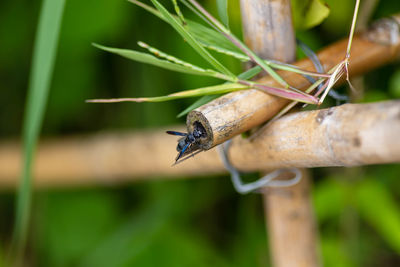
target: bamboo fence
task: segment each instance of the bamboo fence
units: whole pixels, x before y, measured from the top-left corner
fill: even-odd
[[[234,138],[230,151],[230,159],[237,168],[244,171],[256,171],[288,167],[355,166],[371,164],[380,164],[400,162],[400,140],[398,136],[400,129],[400,100],[365,104],[348,104],[328,109],[301,112],[290,114],[274,122],[253,141],[239,137]],[[138,180],[185,177],[197,177],[225,173],[223,165],[215,149],[200,153],[194,158],[172,167],[176,153],[176,139],[172,136],[165,134],[165,130],[174,129],[182,130],[183,126],[165,129],[120,133],[105,132],[92,135],[60,138],[53,140],[44,140],[39,144],[34,171],[34,184],[40,187],[62,187],[101,184],[113,184]],[[0,143],[0,188],[12,188],[17,184],[21,163],[21,151],[19,143],[8,140]]]
[[[161,129],[129,133],[100,133],[93,135],[68,137],[40,142],[34,172],[34,184],[38,187],[54,187],[83,186],[97,184],[112,184],[146,179],[205,176],[226,173],[215,147],[229,139],[234,139],[230,151],[230,158],[234,166],[243,171],[265,171],[277,168],[294,167],[302,168],[336,166],[354,166],[400,162],[400,140],[397,135],[400,131],[400,101],[389,101],[367,104],[347,104],[327,109],[299,112],[287,115],[271,123],[268,128],[263,129],[255,139],[247,139],[235,136],[263,123],[273,117],[289,101],[251,89],[225,95],[189,113],[186,128],[190,132],[198,121],[207,130],[207,137],[202,140],[202,146],[206,151],[176,166],[171,166],[176,155],[174,138],[165,134],[165,129]],[[307,171],[303,170],[303,178],[300,183],[288,188],[264,188],[264,201],[274,266],[319,266],[316,228],[310,200],[310,181]],[[289,62],[295,57],[295,42],[291,21],[289,0],[241,0],[242,15],[246,43],[257,53],[263,57]],[[400,53],[400,40],[399,36],[400,14],[391,18],[381,20],[354,37],[349,68],[351,77],[363,74],[398,58]],[[8,140],[0,143],[0,188],[14,188],[18,182],[21,160],[20,144]],[[318,55],[325,69],[329,70],[343,59],[346,52],[347,40],[342,40],[321,50]],[[298,74],[281,72],[281,76],[291,85],[304,91],[309,85],[308,81]],[[311,60],[305,59],[294,63],[298,68],[314,71]],[[275,87],[280,86],[269,77],[261,77],[258,82]],[[183,126],[170,128],[185,131]]]

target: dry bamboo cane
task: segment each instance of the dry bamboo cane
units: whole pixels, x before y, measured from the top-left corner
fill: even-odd
[[[316,225],[310,197],[311,193],[310,179],[307,170],[303,169],[302,174],[302,178],[298,184],[287,188],[264,188],[264,204],[267,210],[268,220],[268,224],[272,254],[273,266],[277,267],[286,266],[312,267],[319,266],[317,251]]]
[[[288,266],[308,266],[313,267],[319,265],[317,250],[316,225],[311,204],[310,189],[310,178],[307,172],[304,168],[301,183],[285,188],[270,188],[266,187],[263,189],[264,209],[273,266],[281,267]],[[288,63],[294,62],[296,46],[291,14],[290,0],[241,0],[242,21],[244,29],[244,36],[247,45],[260,56]],[[285,179],[289,173],[283,173],[276,179]]]
[[[200,122],[207,131],[207,137],[201,140],[201,145],[203,149],[207,150],[237,135],[265,122],[277,113],[288,101],[284,99],[272,96],[253,89],[231,93],[223,96],[189,113],[187,117],[187,125],[188,131],[192,132],[196,121]],[[356,76],[367,72],[385,64],[399,57],[400,51],[400,39],[399,28],[400,14],[388,19],[383,19],[378,21],[366,31],[355,36],[353,40],[351,54],[349,71],[351,76]],[[326,70],[330,69],[340,62],[345,56],[347,45],[347,39],[333,44],[321,50],[318,55],[323,65]],[[289,72],[280,72],[281,76],[291,85],[297,88],[306,89],[309,85],[308,81],[297,74]],[[313,70],[312,62],[306,59],[293,64],[303,69]],[[275,87],[280,87],[273,79],[267,76],[257,81]]]
[[[357,166],[371,164],[376,162],[385,163],[400,162],[400,140],[397,136],[400,132],[400,100],[396,100],[367,104],[347,104],[327,109],[296,113],[288,115],[271,124],[274,127],[267,127],[259,137],[253,141],[236,137],[230,151],[232,162],[247,162],[239,166],[245,170],[253,170],[263,164],[266,168],[285,167],[309,167],[332,166]]]
[[[240,170],[251,171],[290,167],[345,166],[357,166],[371,164],[400,163],[400,140],[398,136],[400,129],[400,100],[365,104],[348,104],[328,109],[300,112],[287,115],[272,123],[252,142],[239,136],[234,138],[230,151],[231,162]],[[141,131],[133,133],[102,133],[86,136],[80,136],[42,141],[39,146],[34,169],[34,186],[45,187],[57,186],[61,187],[104,184],[116,184],[130,181],[167,178],[206,176],[226,173],[215,148],[199,154],[193,158],[171,168],[176,155],[174,137],[165,134],[165,128],[151,131]],[[21,147],[17,142],[3,141],[0,145],[0,188],[15,187],[21,164]],[[168,128],[182,130],[183,126]]]

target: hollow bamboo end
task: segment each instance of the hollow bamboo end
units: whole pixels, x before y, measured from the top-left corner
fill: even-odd
[[[205,131],[206,132],[205,136],[200,138],[200,142],[199,147],[203,150],[207,150],[213,147],[214,139],[212,128],[208,120],[201,112],[194,110],[189,113],[187,117],[187,128],[188,132],[192,132],[196,128],[202,127]]]

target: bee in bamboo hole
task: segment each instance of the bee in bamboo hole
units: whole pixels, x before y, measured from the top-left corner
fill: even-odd
[[[172,135],[181,136],[183,137],[178,140],[178,144],[176,150],[179,152],[175,160],[175,164],[186,154],[190,154],[189,156],[181,160],[182,161],[195,154],[194,152],[200,149],[199,145],[200,143],[200,138],[204,137],[206,136],[206,132],[202,125],[199,123],[195,123],[195,126],[193,132],[186,133],[175,131],[166,131],[166,133]]]

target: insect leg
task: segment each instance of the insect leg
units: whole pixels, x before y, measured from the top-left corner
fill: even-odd
[[[182,156],[191,143],[187,143],[183,149],[181,150],[176,159],[177,162]]]

